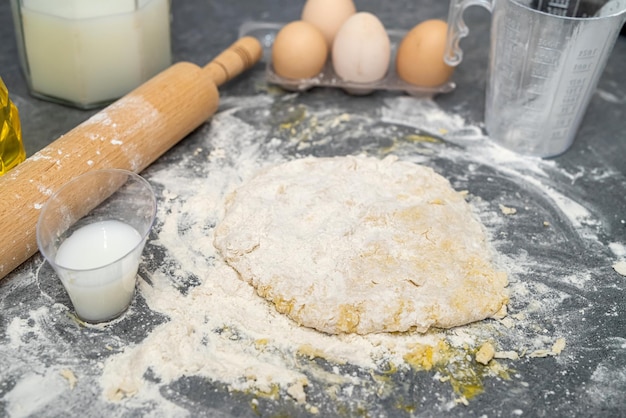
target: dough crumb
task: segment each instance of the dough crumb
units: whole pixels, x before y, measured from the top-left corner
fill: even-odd
[[[523,313],[518,313],[510,315],[513,319],[520,321],[522,321],[526,319],[526,315]]]
[[[344,113],[340,115],[333,120],[330,126],[334,128],[345,122],[347,122],[351,120],[351,116],[349,114],[345,113]]]
[[[78,379],[72,371],[68,369],[64,369],[60,371],[60,375],[68,381],[69,386],[72,391],[75,387]]]
[[[500,359],[517,360],[520,358],[519,354],[515,351],[496,351],[493,358]]]
[[[306,410],[307,408],[308,412],[314,415],[320,414],[319,413],[319,408],[315,406],[311,405],[307,405]]]
[[[106,398],[111,401],[121,401],[126,398],[130,398],[137,394],[140,388],[136,381],[124,378],[117,386],[111,388],[105,392]]]
[[[304,386],[308,385],[308,381],[305,379],[296,382],[287,388],[287,393],[298,403],[303,405],[306,401],[306,394],[304,390]]]
[[[451,380],[451,377],[449,376],[440,376],[438,379],[439,381],[443,383],[447,382]]]
[[[617,262],[612,266],[615,271],[619,274],[623,276],[626,276],[626,261],[622,260],[622,261]]]
[[[551,350],[555,355],[559,355],[564,349],[566,345],[566,340],[563,338],[558,338],[554,344],[553,345]]]
[[[540,350],[536,350],[530,353],[529,356],[531,358],[542,358],[547,357],[553,355],[552,351],[550,350],[542,349]]]
[[[477,362],[486,365],[493,359],[495,354],[495,350],[494,346],[490,343],[486,341],[480,348],[475,357]]]
[[[508,329],[510,329],[514,327],[515,326],[515,322],[511,317],[507,317],[502,319],[501,318],[500,323],[503,325]]]
[[[457,404],[461,404],[465,406],[467,406],[469,405],[469,401],[468,400],[465,396],[461,396],[460,398],[455,399],[455,403]]]
[[[494,314],[493,317],[494,319],[498,320],[502,320],[507,317],[508,313],[508,309],[506,304],[503,304],[499,311]]]
[[[550,350],[544,349],[535,351],[529,354],[529,357],[536,358],[560,355],[564,349],[567,341],[563,338],[558,338],[552,346]]]
[[[506,215],[513,215],[517,213],[517,209],[510,207],[505,206],[501,204],[499,204],[499,207],[502,213]]]

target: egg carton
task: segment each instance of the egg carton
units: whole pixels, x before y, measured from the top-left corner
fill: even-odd
[[[404,81],[397,75],[395,65],[395,58],[398,46],[408,31],[391,29],[386,30],[390,40],[391,52],[390,64],[386,76],[378,81],[370,83],[360,83],[343,80],[334,72],[332,64],[329,59],[320,73],[314,77],[303,79],[291,79],[282,77],[275,73],[272,65],[271,54],[272,47],[277,34],[286,23],[249,21],[242,24],[239,29],[239,37],[250,36],[257,38],[263,47],[263,60],[266,64],[266,80],[270,83],[275,84],[292,91],[305,91],[315,87],[325,87],[340,88],[352,94],[363,94],[378,90],[404,92],[412,96],[425,97],[431,97],[437,94],[452,92],[456,86],[455,82],[450,81],[438,86],[429,87],[413,85]]]

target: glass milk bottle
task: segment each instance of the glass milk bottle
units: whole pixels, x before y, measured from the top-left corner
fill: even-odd
[[[34,96],[82,108],[93,108],[107,104],[126,94],[171,64],[170,27],[170,0],[11,0],[12,10],[20,61],[31,92]]]

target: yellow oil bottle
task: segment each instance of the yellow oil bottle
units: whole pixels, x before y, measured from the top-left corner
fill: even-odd
[[[22,139],[21,128],[18,110],[9,97],[8,90],[0,76],[0,175],[2,175],[15,166],[25,160],[26,156]]]

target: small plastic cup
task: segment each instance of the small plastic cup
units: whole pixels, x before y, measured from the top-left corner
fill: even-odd
[[[78,317],[86,322],[97,323],[111,320],[125,313],[133,299],[137,273],[142,252],[156,215],[156,197],[149,183],[139,175],[129,171],[117,169],[105,169],[88,172],[75,178],[61,187],[43,206],[38,221],[36,231],[39,250],[56,272],[69,296]]]

